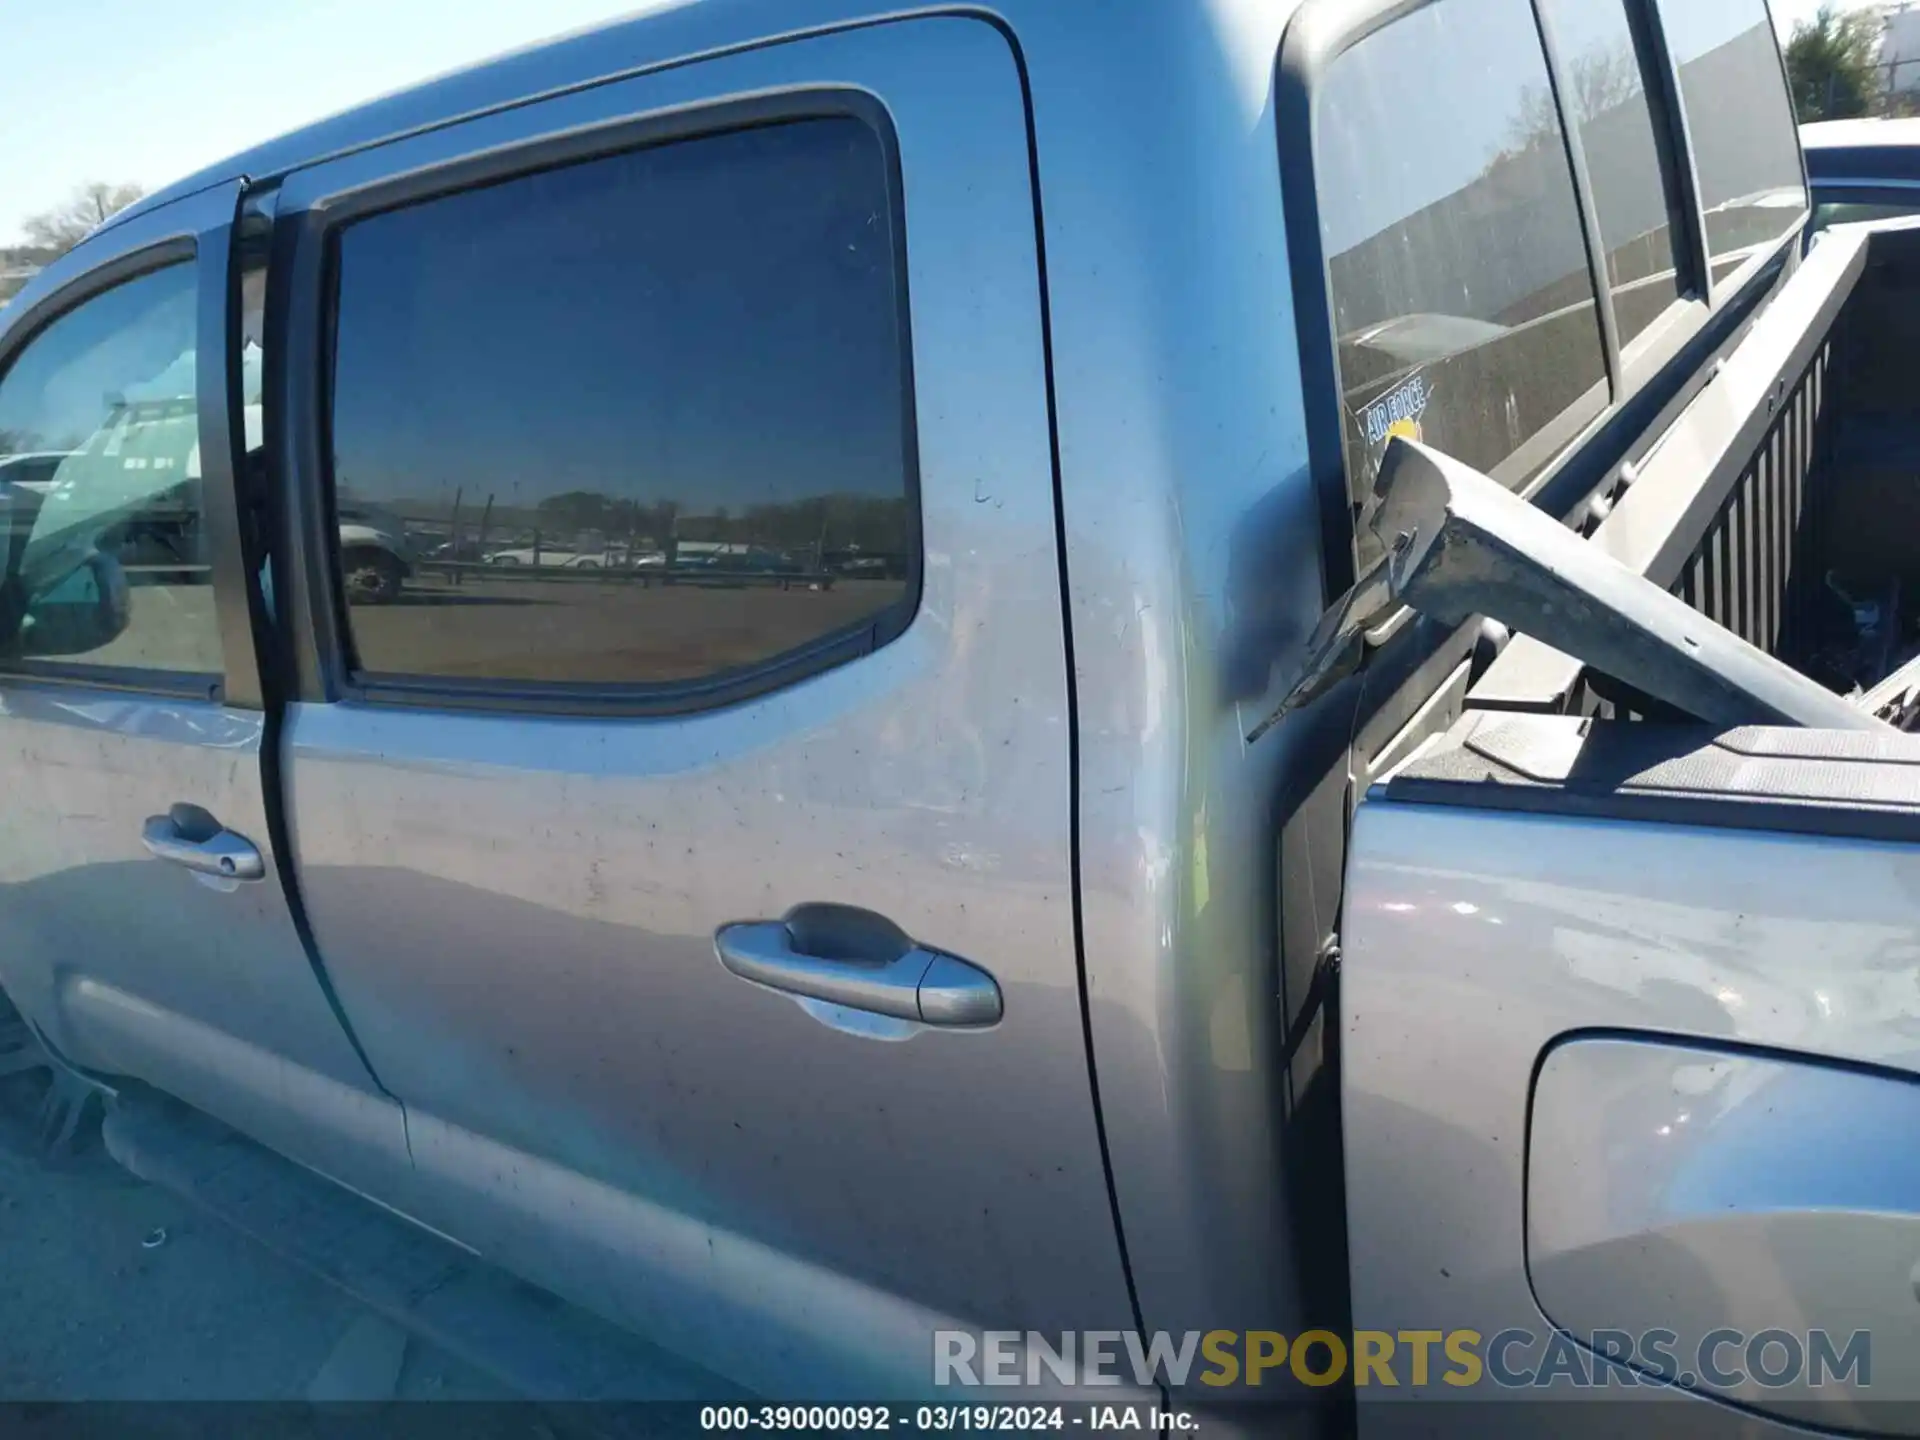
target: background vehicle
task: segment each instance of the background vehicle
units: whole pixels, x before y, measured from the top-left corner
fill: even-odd
[[[381,604],[399,597],[404,580],[414,571],[415,557],[403,520],[381,509],[350,502],[338,508],[338,532],[344,588],[352,599]]]
[[[74,313],[137,340],[161,289],[216,378],[236,333],[286,346],[261,475],[235,483],[227,386],[196,382],[212,606],[133,607],[129,636],[194,640],[192,662],[7,668],[0,749],[14,823],[0,831],[0,982],[65,1063],[113,1092],[108,1141],[130,1165],[270,1232],[261,1201],[316,1173],[652,1344],[654,1393],[880,1398],[931,1395],[935,1331],[1564,1330],[1595,1363],[1612,1327],[1909,1325],[1913,1190],[1883,1160],[1912,1125],[1913,742],[1867,723],[1914,643],[1911,349],[1916,239],[1899,227],[1832,234],[1803,255],[1808,198],[1776,41],[1762,0],[1352,0],[1140,5],[1116,28],[1049,0],[1006,0],[993,14],[750,0],[660,12],[450,77],[242,155],[128,211],[28,285],[0,335],[0,429],[84,360],[89,396],[114,390],[136,344],[42,355]],[[1611,674],[1475,614],[1405,607],[1346,632],[1343,606],[1423,540],[1385,524],[1396,440],[1437,450],[1526,500],[1552,540],[1621,566],[1585,623],[1669,591],[1708,656],[1745,641],[1827,681],[1835,732],[1697,726],[1676,711],[1661,645]],[[354,587],[332,503],[337,471],[373,500],[451,514],[462,488],[513,515],[616,514],[608,534],[764,536],[789,554],[904,556],[890,574],[832,586],[494,583],[399,607]],[[423,1262],[406,1291],[346,1240],[311,1261],[413,1324],[536,1345],[567,1317]],[[1320,1390],[1328,1429],[1439,1428],[1450,1388]],[[1755,1435],[1785,1403],[1857,1400],[1725,1385]],[[1739,649],[1740,666],[1805,698],[1807,677]],[[566,1346],[529,1389],[587,1380]],[[1328,635],[1349,643],[1303,690],[1304,661]],[[1455,1428],[1483,1434],[1494,1395],[1479,1389]],[[1486,575],[1533,577],[1515,551]]]
[[[569,550],[543,548],[537,551],[531,546],[490,552],[485,559],[487,564],[512,566],[538,564],[544,567],[569,568],[600,568],[605,561],[602,555],[582,555]]]
[[[1819,122],[1802,126],[1800,131],[1814,203],[1813,227],[1817,230],[1835,224],[1902,218],[1920,210],[1920,119],[1865,119]]]
[[[476,538],[464,538],[458,541],[444,541],[433,546],[426,557],[437,561],[477,563],[485,558]]]
[[[12,487],[17,486],[41,495],[51,485],[60,465],[70,452],[54,451],[43,453],[22,453],[9,455],[0,460],[0,483]]]
[[[0,530],[7,536],[7,547],[0,561],[10,565],[16,548],[24,542],[31,530],[45,492],[67,452],[52,452],[43,454],[24,453],[8,456],[0,462]]]
[[[597,569],[625,564],[625,547],[610,543],[604,535],[593,531],[584,531],[564,542],[549,538],[543,543],[526,541],[526,537],[512,545],[488,549],[486,563],[498,565],[539,565],[544,567]]]

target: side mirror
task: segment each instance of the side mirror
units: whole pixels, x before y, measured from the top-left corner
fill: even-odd
[[[115,558],[94,550],[57,583],[45,589],[25,607],[7,647],[18,657],[77,656],[99,649],[120,636],[129,627],[131,606],[129,587],[124,570]],[[10,605],[0,605],[0,612],[14,608]]]

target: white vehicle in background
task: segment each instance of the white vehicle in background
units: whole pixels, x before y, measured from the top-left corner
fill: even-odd
[[[417,555],[403,519],[381,507],[343,495],[339,504],[337,531],[345,595],[351,604],[386,604],[398,598],[406,579],[415,573]],[[246,447],[250,455],[263,444],[262,408],[257,398],[244,407]],[[257,397],[260,385],[259,346],[250,343],[242,352],[243,385],[249,395]]]
[[[415,554],[403,520],[378,507],[356,502],[343,502],[340,507],[338,532],[343,576],[348,599],[355,604],[387,603],[399,597],[404,580],[414,572]]]
[[[537,565],[546,568],[600,569],[608,563],[601,553],[581,553],[568,549],[525,546],[491,552],[486,558],[487,564],[501,566]]]
[[[484,557],[487,564],[504,566],[537,565],[547,568],[587,569],[638,569],[663,567],[668,563],[665,554],[657,549],[636,549],[630,542],[605,540],[598,531],[587,531],[575,537],[570,544],[515,545],[505,548],[489,550]]]
[[[69,452],[27,452],[0,457],[0,575],[10,566],[16,540],[23,542],[30,532],[43,499],[53,483],[54,474]]]
[[[45,451],[41,452],[26,452],[0,457],[0,487],[19,487],[43,495],[53,482],[55,473],[71,451]]]
[[[517,544],[488,552],[485,560],[492,565],[538,565],[545,568],[598,569],[623,566],[626,559],[625,546],[611,543],[603,531],[590,528],[576,531],[564,541],[556,537],[554,543],[545,543],[537,538],[533,544]]]

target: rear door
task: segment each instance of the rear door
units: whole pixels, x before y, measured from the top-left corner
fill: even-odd
[[[1001,31],[961,18],[886,24],[765,47],[584,90],[292,174],[278,202],[291,346],[283,404],[303,509],[296,611],[309,654],[284,749],[301,884],[319,948],[372,1063],[408,1109],[420,1217],[523,1273],[774,1394],[898,1394],[930,1383],[933,1329],[975,1321],[1051,1331],[1132,1323],[1092,1107],[1071,915],[1070,728],[1033,197],[1020,73]],[[404,536],[407,572],[391,597],[343,581],[342,506],[367,507]]]
[[[283,880],[262,763],[268,734],[234,498],[228,338],[238,294],[231,266],[238,187],[218,186],[114,226],[61,260],[9,307],[0,342],[0,526],[6,573],[0,600],[0,775],[7,823],[0,827],[0,983],[71,1063],[155,1084],[346,1180],[364,1185],[406,1161],[398,1109],[378,1089],[345,1033],[296,928]]]

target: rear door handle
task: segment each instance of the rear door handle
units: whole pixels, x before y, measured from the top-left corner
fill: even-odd
[[[804,906],[781,921],[754,921],[725,925],[715,935],[716,950],[725,968],[744,979],[793,995],[932,1026],[976,1028],[995,1024],[1004,1014],[1001,992],[992,975],[964,960],[917,945],[880,918],[837,906]],[[870,953],[841,958],[802,951],[800,941],[811,932],[849,934],[844,925],[820,923],[823,915],[831,922],[859,916],[854,933],[863,941],[879,940],[883,953],[874,956],[872,943],[847,946]],[[828,947],[810,942],[807,951]]]
[[[219,825],[208,813],[194,806],[175,805],[168,815],[149,817],[143,826],[142,843],[151,855],[213,880],[232,882],[261,880],[265,874],[265,864],[259,849],[248,839]]]

